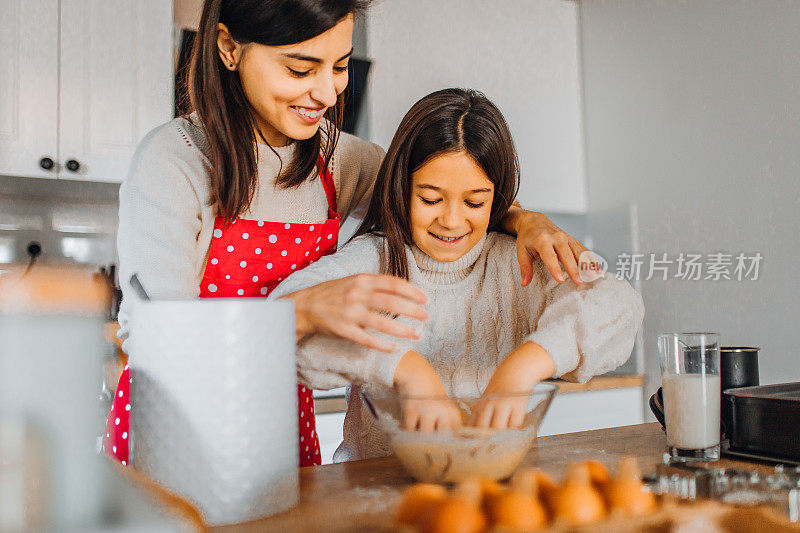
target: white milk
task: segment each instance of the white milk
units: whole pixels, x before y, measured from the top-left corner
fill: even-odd
[[[667,442],[670,447],[693,450],[708,448],[720,444],[720,377],[716,375],[706,375],[704,380],[701,374],[663,375],[662,382],[667,431]]]

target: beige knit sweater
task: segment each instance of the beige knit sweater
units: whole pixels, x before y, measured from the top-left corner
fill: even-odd
[[[369,350],[340,339],[317,335],[302,342],[298,348],[298,370],[301,381],[312,388],[325,389],[351,384],[391,387],[395,368],[401,357],[410,349],[429,360],[449,395],[477,396],[484,390],[494,370],[512,350],[529,340],[541,345],[554,360],[556,368],[554,376],[583,381],[616,368],[629,358],[644,312],[642,299],[628,283],[610,276],[577,286],[571,280],[558,285],[541,262],[536,260],[533,281],[522,288],[514,238],[490,231],[472,250],[455,262],[437,262],[414,247],[407,250],[411,283],[427,293],[429,320],[420,326],[423,334],[419,341],[394,341],[399,347],[391,354]],[[274,298],[326,281],[358,273],[379,273],[385,242],[376,236],[363,236],[353,240],[333,255],[324,258],[287,278],[269,297]],[[335,455],[336,461],[382,456],[389,451],[357,394],[350,394],[344,430],[344,442]],[[403,323],[412,324],[410,320],[399,318]]]
[[[117,238],[120,283],[123,295],[119,316],[121,338],[127,339],[130,307],[136,297],[129,283],[131,274],[136,273],[153,298],[166,299],[198,298],[216,215],[209,203],[208,143],[195,115],[191,119],[176,118],[150,132],[141,142],[133,158],[128,177],[120,189],[119,225]],[[277,155],[266,145],[259,145],[258,156],[259,182],[254,200],[249,210],[242,218],[312,224],[324,221],[328,213],[326,196],[320,179],[309,180],[297,188],[285,189],[275,187],[275,178],[294,153],[294,145],[276,148]],[[384,152],[378,146],[342,132],[331,165],[337,196],[337,207],[342,220],[366,208]]]

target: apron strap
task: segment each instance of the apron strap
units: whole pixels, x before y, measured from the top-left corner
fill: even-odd
[[[335,185],[333,180],[332,173],[325,164],[323,158],[319,156],[317,166],[327,198],[329,210],[328,219],[338,218]]]

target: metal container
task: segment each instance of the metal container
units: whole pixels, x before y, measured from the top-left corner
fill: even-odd
[[[727,390],[733,388],[759,386],[758,347],[725,346],[720,348],[721,392],[722,396],[721,407],[721,414],[723,426],[726,436],[730,437],[732,423],[732,404],[729,398],[723,393]]]
[[[746,452],[768,460],[793,462],[800,464],[800,382],[730,389],[724,393],[732,405],[732,425],[730,435],[730,451]]]

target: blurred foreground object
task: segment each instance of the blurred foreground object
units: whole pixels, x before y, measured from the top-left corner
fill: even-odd
[[[38,266],[25,273],[23,268],[0,271],[0,532],[33,531],[137,531],[133,523],[150,532],[176,531],[189,525],[198,526],[189,513],[181,513],[190,523],[179,524],[168,519],[133,487],[143,488],[141,483],[129,485],[97,450],[98,437],[103,427],[104,413],[98,397],[102,381],[102,360],[109,347],[103,333],[109,302],[108,284],[94,276],[90,270]],[[160,502],[173,503],[160,497]]]

